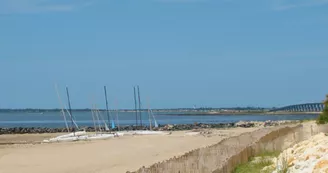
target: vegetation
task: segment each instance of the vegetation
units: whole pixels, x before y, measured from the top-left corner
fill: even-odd
[[[322,103],[324,103],[324,108],[323,112],[319,115],[316,122],[318,123],[316,124],[324,124],[328,123],[328,95],[326,95],[326,100]]]
[[[278,173],[287,173],[288,171],[288,165],[287,156],[284,155],[281,159],[282,159],[280,163],[281,163],[281,167],[282,168],[278,169]]]
[[[264,167],[269,166],[273,164],[272,158],[274,158],[278,156],[279,154],[279,152],[264,152],[259,155],[253,158],[251,158],[249,162],[242,164],[238,165],[235,170],[234,173],[268,173],[274,171],[272,170],[268,170],[264,172],[262,170]]]

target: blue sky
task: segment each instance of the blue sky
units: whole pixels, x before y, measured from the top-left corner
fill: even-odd
[[[64,100],[64,86],[69,85],[73,108],[90,107],[91,102],[98,103],[100,107],[104,107],[103,86],[107,85],[111,108],[115,108],[116,101],[119,108],[133,108],[133,86],[139,84],[144,107],[149,102],[152,108],[162,108],[202,106],[216,107],[239,106],[281,106],[291,104],[322,101],[327,92],[328,80],[325,79],[328,66],[328,0],[150,0],[0,0],[0,6],[0,108],[50,108],[59,107],[54,86],[56,82],[59,86]]]

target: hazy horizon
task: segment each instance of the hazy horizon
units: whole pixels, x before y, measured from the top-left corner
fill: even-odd
[[[238,107],[196,107],[195,109],[210,108],[215,109],[225,109],[242,108],[260,108],[269,109],[274,107],[240,107],[236,106]],[[30,109],[37,110],[37,109],[42,110],[52,110],[59,109],[57,110],[63,109],[59,107],[55,107],[53,108],[0,108],[0,110],[4,110],[8,109],[13,110],[22,110],[26,109],[26,110]],[[150,108],[153,109],[193,109],[195,108],[191,107],[179,107],[181,108],[175,107],[177,108]],[[79,110],[88,109],[92,109],[91,107],[87,107],[85,108],[72,108],[72,110]],[[133,108],[120,108],[117,110],[136,110]],[[98,107],[99,110],[106,110],[106,108],[104,107]],[[149,108],[145,107],[140,108],[143,110],[147,110]],[[115,108],[110,108],[111,111],[116,110]],[[286,106],[288,106],[287,104]]]

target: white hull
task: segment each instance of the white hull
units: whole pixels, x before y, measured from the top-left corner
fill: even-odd
[[[78,141],[93,140],[97,140],[113,138],[116,136],[122,136],[125,134],[120,132],[115,134],[99,134],[87,135],[83,135],[81,134],[86,134],[86,132],[82,132],[77,134],[81,135],[79,136],[70,136],[71,134],[59,136],[54,138],[47,140],[42,141],[46,143],[53,142],[63,142]]]
[[[106,139],[115,137],[114,134],[97,134],[95,135],[89,136],[88,135],[87,140],[95,140]]]
[[[55,138],[65,138],[79,136],[86,135],[86,132],[84,131],[78,131],[74,133],[70,133],[65,135],[58,136]]]
[[[55,137],[57,138],[52,138],[48,140],[44,140],[43,142],[64,142],[77,141],[78,139],[78,137],[73,137],[59,138]]]
[[[78,141],[93,140],[97,140],[113,138],[117,136],[132,135],[168,135],[169,133],[161,131],[135,131],[119,132],[112,134],[100,134],[86,135],[86,132],[84,131],[78,131],[80,132],[75,132],[75,136],[74,137],[74,133],[72,133],[65,135],[63,135],[47,140],[42,141],[46,143],[53,142],[67,142]]]
[[[124,133],[122,132],[116,132],[116,135],[119,136],[124,136]]]

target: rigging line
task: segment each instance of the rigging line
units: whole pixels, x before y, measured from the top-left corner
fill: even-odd
[[[150,105],[149,98],[147,98],[148,104],[148,113],[149,123],[149,127],[151,131],[152,129],[151,117],[150,112]]]
[[[71,121],[72,130],[74,134],[75,137],[75,128],[72,126],[74,126],[72,114],[71,105],[70,101],[70,97],[67,85],[66,88],[66,93],[68,102],[69,110]]]
[[[94,98],[93,96],[89,96],[89,100],[91,105],[91,111],[94,127],[96,135],[97,133],[97,129],[96,120],[95,105],[93,104]]]
[[[118,102],[116,98],[115,102],[116,110],[116,118],[118,127],[118,131],[120,131],[120,127],[118,115],[119,114],[118,107]]]
[[[105,98],[106,107],[106,111],[108,122],[108,126],[110,126],[110,119],[113,119],[111,118],[110,117],[108,105],[107,88],[108,87],[104,86]]]
[[[135,112],[136,116],[135,114],[136,118],[136,128],[138,125],[138,117],[137,104],[136,93],[136,89],[134,85],[134,96],[135,108]]]
[[[140,94],[139,85],[137,86],[138,94],[139,108],[139,112],[140,124],[142,127],[142,116],[141,107],[141,103]]]
[[[106,131],[110,130],[109,129],[105,121],[103,114],[98,110],[97,111],[101,119],[104,124],[105,128]]]
[[[79,127],[73,118],[73,123],[78,130],[79,128]],[[66,107],[65,106],[65,110],[72,119],[72,116]]]
[[[69,131],[69,127],[68,126],[66,117],[65,112],[63,107],[63,103],[62,103],[58,89],[58,86],[56,82],[55,87],[55,89],[57,94],[58,100],[60,104],[61,108],[61,112],[65,122],[65,126],[66,126],[68,133]]]
[[[97,132],[97,128],[95,122],[95,118],[94,115],[95,117],[94,112],[93,106],[94,107],[92,103],[91,110],[92,118],[95,131],[96,134]]]
[[[102,132],[101,126],[100,123],[101,125],[99,117],[97,110],[96,103],[95,105],[95,109],[96,117],[98,121],[98,124],[100,132]]]
[[[154,114],[153,113],[152,109],[150,109],[151,115],[153,116],[154,122],[155,127],[158,127],[158,123],[157,122]]]

